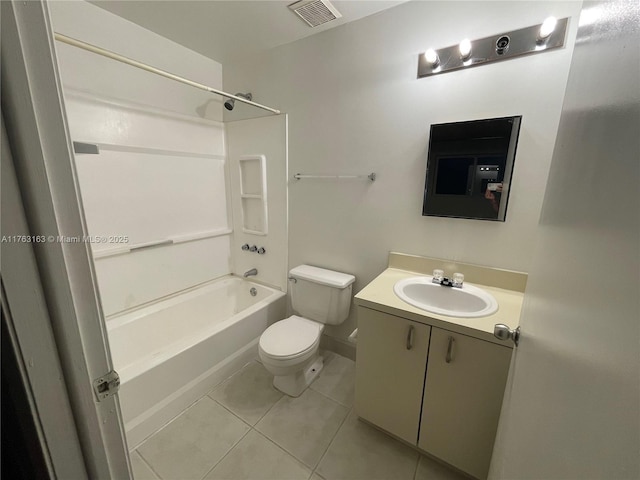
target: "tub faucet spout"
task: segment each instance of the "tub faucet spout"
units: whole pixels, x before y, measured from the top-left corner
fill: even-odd
[[[254,276],[258,274],[258,272],[256,268],[252,268],[254,269],[248,270],[248,271],[244,273],[244,277]]]

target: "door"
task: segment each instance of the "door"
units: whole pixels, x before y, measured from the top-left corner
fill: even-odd
[[[499,345],[432,327],[420,428],[419,448],[480,479],[486,478],[489,468],[512,351],[509,347]]]
[[[7,457],[2,466],[4,475],[17,477],[21,474],[35,478],[85,478],[87,474],[76,428],[52,331],[31,243],[10,240],[26,238],[30,235],[26,220],[15,173],[14,164],[5,130],[2,120],[0,163],[1,198],[3,209],[1,217],[2,247],[1,275],[2,319],[2,405],[9,413],[9,425],[5,425],[5,413],[2,419],[3,437],[15,439],[4,452]],[[13,465],[17,471],[6,470],[7,465]]]
[[[358,331],[356,373],[355,410],[358,416],[378,426],[411,444],[416,445],[417,439],[425,372],[431,327],[388,314],[358,306]]]
[[[44,383],[31,388],[36,405],[47,405],[51,408],[38,408],[36,414],[47,420],[41,431],[54,456],[57,450],[54,446],[73,436],[66,432],[56,432],[47,426],[55,424],[49,416],[72,414],[84,464],[90,478],[131,478],[123,427],[117,395],[112,395],[100,401],[93,387],[93,382],[113,369],[89,245],[80,240],[85,236],[86,230],[56,64],[53,37],[46,2],[2,1],[0,5],[2,25],[2,113],[29,234],[41,240],[30,243],[39,278],[35,277],[23,288],[17,289],[4,283],[12,279],[3,271],[3,285],[6,289],[9,308],[30,295],[37,302],[37,292],[42,292],[48,316],[47,320],[54,343],[48,347],[52,356],[58,358],[69,404],[68,411],[61,402],[57,413],[54,387],[59,384],[60,377],[51,380],[48,387],[45,376],[30,374],[30,381],[35,382],[44,377]],[[41,319],[28,314],[21,317],[18,309],[11,311],[14,323],[31,322],[33,330]],[[34,342],[16,329],[15,340],[19,349],[31,346]],[[45,367],[30,358],[26,365],[35,370]],[[2,207],[15,212],[21,205],[13,203]],[[32,336],[49,334],[41,329],[26,333]],[[62,470],[54,472],[59,476]]]
[[[640,184],[640,69],[640,7],[638,2],[584,2],[540,222],[538,245],[532,261],[521,320],[522,333],[509,378],[490,477],[508,479],[596,479],[640,479],[638,456],[640,450],[639,407],[640,312],[638,303],[640,262],[640,204],[637,191]]]

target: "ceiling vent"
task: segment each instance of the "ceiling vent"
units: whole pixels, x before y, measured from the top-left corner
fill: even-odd
[[[327,0],[300,0],[289,5],[288,8],[298,15],[301,19],[311,27],[315,27],[342,17],[342,16],[334,6]]]

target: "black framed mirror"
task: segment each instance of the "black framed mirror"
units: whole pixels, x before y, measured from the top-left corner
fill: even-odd
[[[422,215],[500,221],[505,221],[518,137],[522,116],[507,117],[431,125]]]

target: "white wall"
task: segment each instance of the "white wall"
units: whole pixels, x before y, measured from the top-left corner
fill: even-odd
[[[287,270],[288,248],[287,225],[287,119],[286,115],[264,117],[225,123],[229,150],[229,173],[233,210],[233,227],[234,231],[232,243],[233,272],[241,276],[250,269],[257,268],[258,274],[255,279],[285,291],[287,287]],[[266,159],[268,234],[263,236],[244,232],[240,188],[239,158],[254,155],[264,155]],[[255,245],[266,249],[266,253],[262,255],[252,252],[240,250],[243,244]]]
[[[574,42],[580,2],[428,2],[414,1],[233,64],[224,64],[224,86],[233,91],[252,91],[256,99],[289,113],[289,173],[364,174],[376,172],[379,178],[372,184],[364,180],[324,181],[303,180],[290,183],[290,266],[307,263],[356,274],[355,293],[385,268],[389,250],[524,271],[528,271]],[[429,128],[430,124],[522,114],[523,118],[506,223],[421,216]],[[423,79],[416,79],[418,54],[427,48],[453,45],[465,37],[478,38],[538,23],[551,14],[559,18],[571,16],[567,45],[563,49]],[[344,338],[356,327],[353,315],[341,327],[326,329],[329,335]],[[246,110],[240,109],[225,113],[225,119],[239,118]]]
[[[220,98],[58,42],[56,46],[65,95],[65,104],[73,140],[99,144],[100,155],[76,155],[76,164],[89,235],[128,236],[128,243],[92,244],[103,308],[107,315],[144,303],[230,272],[230,223],[227,203],[225,145]],[[220,64],[88,3],[82,2],[51,2],[50,7],[56,31],[218,88],[222,86],[222,69]],[[113,255],[114,249],[138,246],[165,240],[183,243]]]

